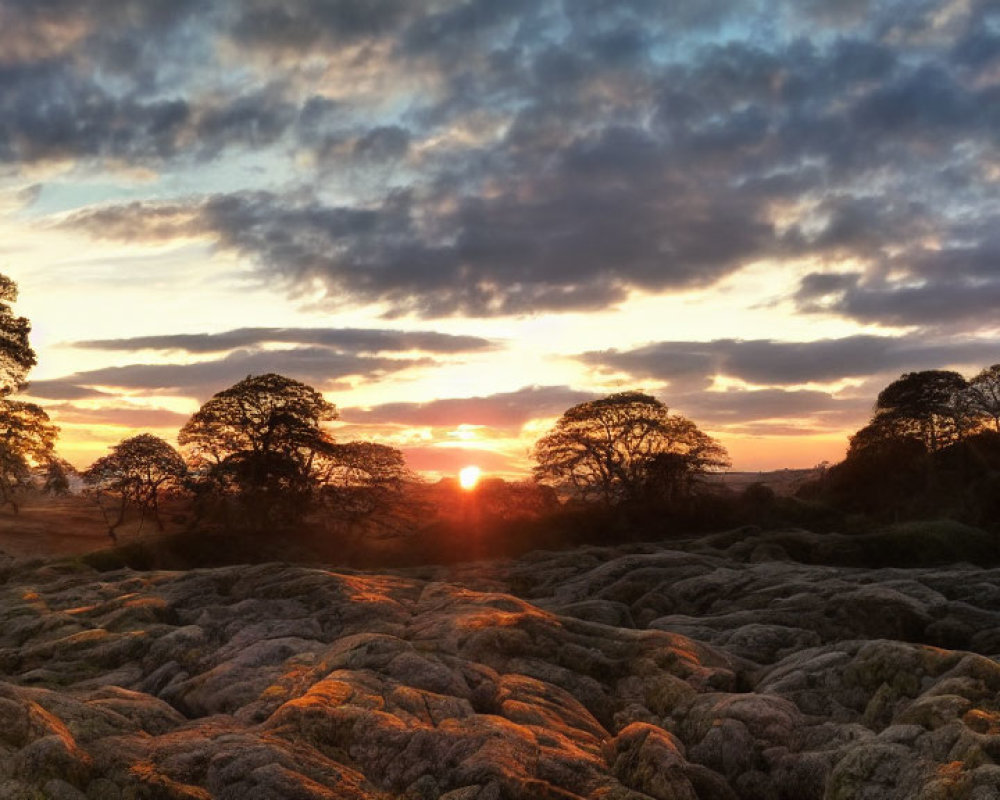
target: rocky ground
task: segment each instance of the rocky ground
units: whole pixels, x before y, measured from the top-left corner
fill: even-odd
[[[695,543],[535,554],[515,561],[370,574],[275,564],[170,572],[96,572],[74,560],[7,566],[0,579],[0,797],[62,800],[391,798],[602,798],[606,800],[843,799],[1000,799],[1000,570],[965,565],[879,570],[794,563],[772,542],[739,534]]]

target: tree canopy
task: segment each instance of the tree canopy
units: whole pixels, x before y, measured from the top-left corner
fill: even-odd
[[[187,466],[179,453],[163,439],[147,433],[128,438],[111,448],[111,453],[96,460],[82,475],[84,482],[96,491],[118,495],[118,512],[114,521],[109,521],[109,533],[114,539],[114,532],[124,521],[127,508],[133,506],[139,510],[141,520],[149,513],[162,531],[163,526],[159,514],[159,502],[163,489],[179,487],[187,472]]]
[[[48,495],[59,496],[71,494],[71,477],[78,473],[73,465],[61,457],[54,456],[40,466],[40,470],[42,483],[41,492]]]
[[[880,391],[869,423],[852,435],[846,459],[830,469],[824,480],[824,490],[838,507],[886,518],[952,513],[973,524],[984,524],[997,504],[994,497],[1000,462],[1000,433],[996,429],[1000,412],[1000,365],[985,369],[968,382],[956,371],[934,370],[906,373]]]
[[[296,519],[306,511],[316,485],[321,456],[332,452],[333,440],[320,424],[337,418],[336,408],[315,389],[285,376],[270,373],[247,378],[215,395],[196,412],[179,433],[178,441],[186,450],[205,487],[216,497],[229,495],[238,499],[246,516],[245,522],[253,526]]]
[[[579,499],[610,504],[648,499],[675,499],[678,493],[689,490],[694,476],[729,465],[726,451],[718,442],[698,429],[694,423],[682,416],[670,414],[667,407],[653,397],[634,390],[578,404],[565,412],[551,431],[536,443],[533,455],[536,462],[534,473],[537,480]]]
[[[0,396],[8,396],[23,386],[28,372],[36,363],[36,356],[29,343],[30,323],[26,318],[15,316],[10,304],[16,301],[18,294],[16,283],[5,275],[0,275]]]
[[[10,305],[17,299],[17,285],[8,277],[0,274],[0,504],[11,505],[16,512],[18,505],[14,496],[19,490],[32,484],[32,467],[47,465],[54,456],[54,446],[58,431],[42,408],[34,403],[10,400],[9,396],[24,386],[28,372],[36,363],[35,354],[29,343],[30,323],[26,318],[15,315]]]
[[[968,386],[969,402],[974,412],[990,420],[996,432],[1000,432],[1000,364],[995,364],[984,369],[969,381]]]
[[[337,409],[312,387],[281,375],[270,373],[256,376],[251,375],[231,387],[216,394],[182,427],[178,442],[187,449],[195,463],[221,464],[235,455],[249,453],[260,454],[279,453],[305,466],[314,452],[322,449],[329,440],[319,423],[337,419]]]
[[[47,465],[53,457],[58,428],[51,423],[45,411],[37,404],[0,398],[0,504],[10,505],[14,510],[18,510],[16,495],[22,489],[32,485],[32,466]]]
[[[905,436],[917,439],[932,453],[959,440],[975,426],[967,401],[967,382],[959,373],[945,370],[928,370],[905,374],[881,391],[876,401],[872,423],[877,427],[885,428],[886,434],[895,437]]]
[[[327,509],[345,519],[352,520],[366,516],[397,501],[405,483],[414,480],[399,449],[378,443],[358,441],[328,445],[318,459],[316,472],[317,484]]]
[[[268,523],[287,524],[300,519],[312,509],[321,508],[326,515],[353,522],[391,505],[397,499],[404,483],[412,478],[400,451],[389,446],[367,442],[336,443],[322,424],[337,419],[337,409],[314,388],[278,374],[254,375],[211,397],[180,431],[179,442],[189,455],[202,496],[209,504],[222,499],[224,512],[239,511],[243,524],[256,528]]]

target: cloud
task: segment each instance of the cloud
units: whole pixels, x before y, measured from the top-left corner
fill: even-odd
[[[638,378],[649,378],[683,385],[694,382],[706,386],[716,376],[735,378],[754,384],[775,386],[835,382],[843,379],[932,368],[950,364],[989,364],[996,354],[996,342],[982,339],[945,340],[938,343],[884,336],[857,335],[838,339],[822,339],[804,342],[723,339],[706,342],[671,341],[654,343],[628,351],[609,350],[584,353],[579,357],[584,363],[604,369],[625,372]],[[839,286],[838,280],[827,281],[813,280],[811,291],[824,290],[824,284]]]
[[[418,351],[437,354],[453,354],[489,350],[497,347],[494,342],[480,337],[453,335],[430,331],[398,331],[381,329],[329,328],[243,328],[218,333],[158,335],[72,342],[74,347],[102,350],[143,350],[178,351],[190,353],[213,353],[274,343],[310,345],[359,354]]]
[[[345,388],[344,378],[359,376],[370,379],[434,363],[428,358],[391,358],[338,353],[327,348],[301,347],[286,350],[272,351],[235,350],[223,358],[186,364],[160,364],[142,363],[101,368],[76,373],[61,380],[72,385],[113,387],[122,390],[170,393],[196,397],[203,400],[252,374],[277,372],[324,389]]]
[[[95,409],[85,409],[62,405],[49,407],[48,411],[54,411],[55,421],[59,424],[90,425],[111,425],[140,431],[144,429],[180,429],[188,420],[190,415],[180,413],[160,408],[143,408],[118,406]]]
[[[118,99],[104,93],[76,75],[46,64],[30,70],[0,69],[0,162],[25,163],[81,158],[122,159],[135,163],[142,163],[176,154],[180,135],[191,112],[185,100],[155,100],[147,102],[133,99]],[[116,132],[115,119],[130,119],[126,132]],[[45,103],[37,102],[40,97],[47,98]]]
[[[970,328],[978,324],[996,324],[996,309],[1000,307],[1000,279],[984,281],[971,281],[959,277],[953,280],[941,279],[915,286],[900,282],[885,283],[873,286],[859,285],[846,292],[822,310],[834,310],[860,321],[899,325],[957,325]]]
[[[136,58],[141,56],[139,42],[145,40],[154,43],[169,39],[197,7],[195,0],[179,0],[169,3],[147,3],[142,0],[46,0],[42,3],[31,0],[5,0],[0,17],[0,64],[33,63],[52,60],[66,54],[99,59],[103,67],[119,70],[136,67]]]
[[[120,96],[108,93],[67,67],[42,64],[26,70],[0,70],[0,86],[8,95],[0,104],[5,113],[0,121],[0,161],[25,164],[65,159],[86,160],[137,167],[158,166],[173,162],[199,162],[211,159],[230,148],[262,149],[278,141],[296,123],[300,109],[283,98],[280,88],[268,86],[234,98],[150,98],[141,93]],[[37,102],[38,97],[46,97],[46,103]]]
[[[193,117],[191,100],[183,96],[186,83],[171,63],[194,63],[190,30],[185,24],[199,5],[192,0],[155,5],[135,0],[69,2],[62,0],[41,3],[13,0],[0,8],[0,161],[17,164],[74,159],[121,160],[131,165],[176,156],[185,143],[184,130]]]
[[[482,316],[544,310],[598,309],[625,298],[630,287],[659,290],[705,285],[738,268],[749,254],[758,256],[773,233],[756,203],[721,195],[692,205],[685,195],[693,188],[687,180],[665,174],[653,153],[627,155],[628,169],[604,165],[644,145],[636,131],[612,131],[565,154],[559,174],[528,203],[514,187],[491,198],[460,197],[450,212],[428,217],[426,203],[405,191],[369,208],[332,207],[317,201],[259,192],[214,196],[191,207],[132,205],[76,213],[65,224],[104,237],[131,241],[169,236],[210,236],[225,248],[255,258],[260,268],[291,286],[312,282],[325,286],[328,299],[387,303],[394,312],[431,317],[460,313]]]
[[[85,209],[65,223],[100,237],[133,242],[199,237],[256,265],[260,276],[291,293],[319,289],[331,306],[378,302],[389,314],[482,316],[606,308],[637,292],[673,292],[711,285],[751,264],[811,261],[819,274],[858,271],[865,279],[814,310],[882,324],[981,321],[997,297],[997,275],[972,277],[973,262],[994,252],[1000,99],[996,8],[988,2],[762,2],[659,3],[648,0],[402,2],[398,0],[308,0],[151,4],[131,0],[4,4],[0,56],[0,161],[21,166],[70,159],[89,165],[150,166],[170,177],[142,202]],[[237,151],[252,154],[208,194],[194,195],[189,170]],[[932,246],[969,256],[958,276],[928,276],[916,265]],[[775,291],[794,296],[792,281]]]
[[[91,399],[108,396],[108,393],[65,379],[56,379],[52,380],[32,380],[22,393],[35,398],[55,400],[74,400]]]
[[[274,50],[286,50],[299,54],[305,49],[336,46],[376,37],[392,30],[408,15],[408,3],[403,0],[288,0],[278,3],[271,0],[252,0],[230,7],[235,12],[227,33],[242,46],[257,47]]]
[[[413,426],[442,426],[457,427],[464,424],[500,428],[519,428],[532,419],[559,416],[571,406],[594,399],[599,395],[593,393],[578,391],[565,386],[529,386],[515,391],[477,397],[439,399],[423,403],[393,403],[378,405],[368,409],[356,408],[341,408],[341,421],[353,424],[393,424]]]
[[[763,389],[759,390],[733,390],[721,392],[710,391],[672,397],[670,403],[699,424],[716,425],[739,425],[762,420],[809,419],[813,422],[803,428],[808,431],[820,420],[825,420],[831,429],[838,430],[864,419],[871,411],[871,398],[841,397],[825,392],[805,390]]]
[[[802,279],[795,297],[800,309],[807,312],[836,313],[862,321],[898,325],[945,326],[969,329],[995,323],[995,310],[1000,302],[1000,242],[991,230],[972,245],[954,245],[933,249],[915,249],[902,256],[886,260],[872,275],[812,273]]]
[[[401,158],[406,155],[410,145],[411,133],[406,129],[394,124],[394,126],[380,126],[372,129],[355,141],[353,149],[355,156],[377,162],[387,161]]]
[[[404,456],[408,467],[417,471],[432,471],[456,474],[461,468],[471,465],[479,466],[486,473],[495,472],[524,473],[523,465],[520,460],[509,455],[491,450],[468,447],[405,446],[400,449]]]
[[[766,422],[753,422],[743,425],[727,425],[725,431],[727,435],[761,437],[810,437],[827,435],[840,432],[840,427],[835,428],[812,424],[796,424],[764,421]]]
[[[672,392],[661,397],[675,413],[680,413],[694,420],[699,426],[742,435],[806,436],[840,431],[863,424],[871,409],[871,397],[862,392],[833,394],[825,391],[772,388],[759,390],[699,391]],[[599,394],[574,390],[564,386],[531,386],[512,392],[480,397],[442,399],[424,403],[391,403],[363,409],[349,407],[341,409],[341,421],[347,424],[350,435],[365,436],[377,430],[379,436],[391,436],[390,426],[438,429],[437,440],[449,441],[439,433],[442,428],[455,429],[462,425],[476,426],[478,434],[487,440],[518,435],[524,425],[532,420],[558,416],[574,405],[597,398]],[[415,449],[430,464],[442,452],[450,451],[451,447],[402,444],[403,450]],[[476,462],[466,455],[456,456],[447,462],[450,469]]]

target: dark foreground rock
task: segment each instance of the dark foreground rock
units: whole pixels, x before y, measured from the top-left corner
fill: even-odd
[[[623,551],[589,548],[508,562],[373,575],[274,564],[178,572],[94,572],[77,564],[58,563],[8,570],[0,595],[0,798],[69,800],[370,798],[682,800],[1000,799],[1000,572],[966,565],[935,569],[871,570],[800,565],[759,552],[739,560],[717,552],[650,547]]]

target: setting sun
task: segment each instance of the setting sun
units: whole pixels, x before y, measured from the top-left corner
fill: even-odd
[[[463,468],[459,472],[459,482],[461,487],[466,490],[471,490],[475,488],[478,483],[481,476],[481,469],[477,466],[468,466]]]

